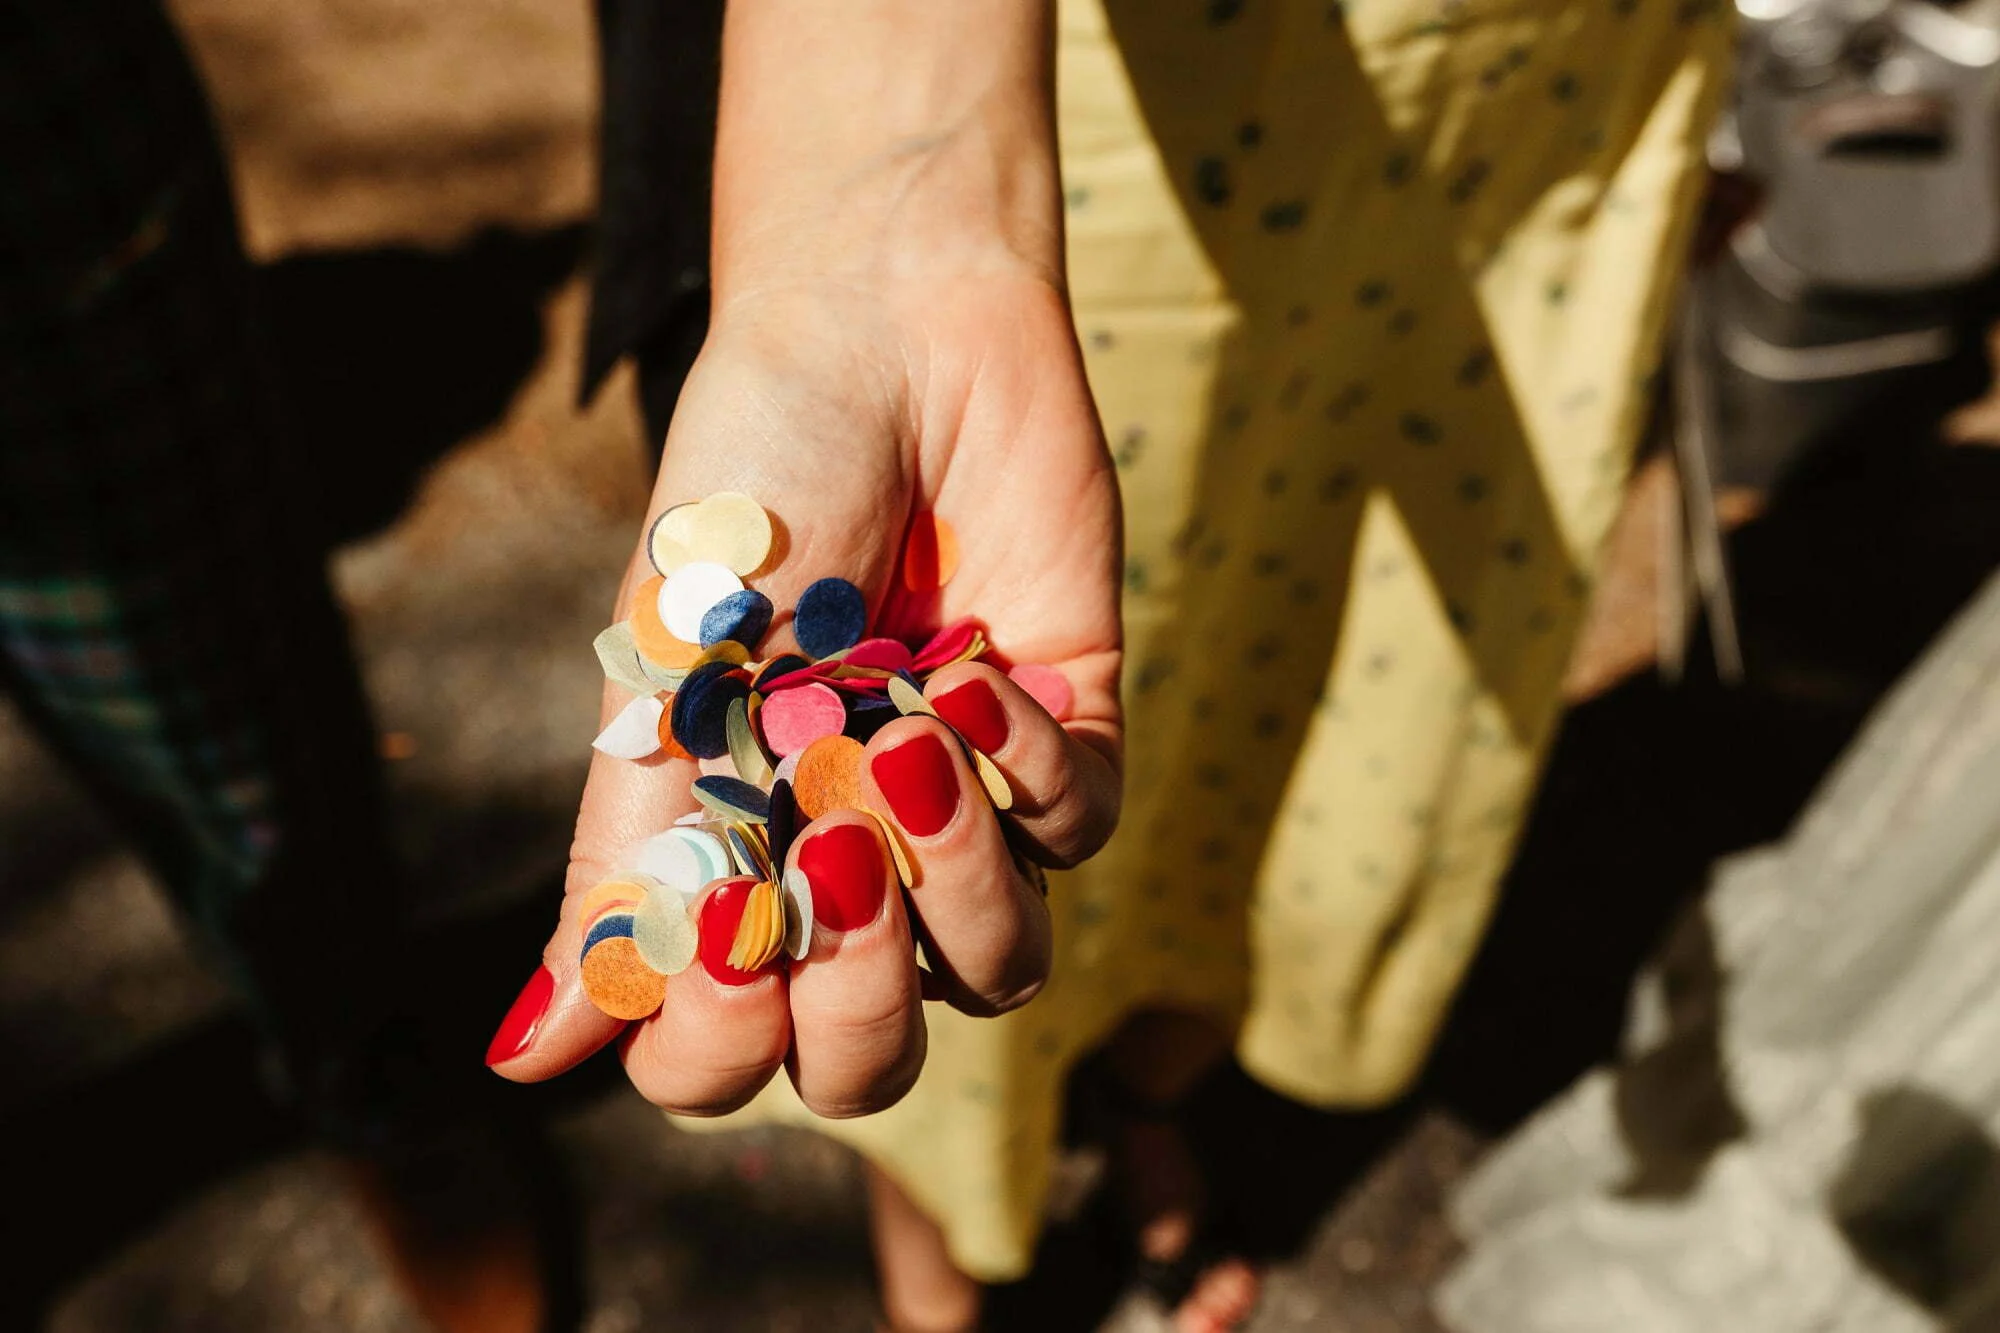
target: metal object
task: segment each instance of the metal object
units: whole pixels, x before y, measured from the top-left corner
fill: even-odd
[[[1662,569],[1662,666],[1677,675],[1696,605],[1705,611],[1721,678],[1739,677],[1741,662],[1716,492],[1727,485],[1771,490],[1816,448],[1892,404],[1914,420],[1956,384],[1952,371],[1977,350],[1966,342],[1982,283],[2000,267],[2000,0],[1739,0],[1740,61],[1734,106],[1710,143],[1711,167],[1756,183],[1764,204],[1713,265],[1691,275],[1675,350],[1675,453],[1683,502],[1666,539],[1674,549]]]
[[[1763,183],[1768,201],[1758,227],[1761,242],[1804,288],[1898,292],[1966,284],[2000,263],[2000,80],[2000,0],[1972,0],[1952,9],[1923,0],[1739,0],[1741,59],[1734,120],[1743,173]]]

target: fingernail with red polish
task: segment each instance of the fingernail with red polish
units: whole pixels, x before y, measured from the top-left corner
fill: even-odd
[[[719,884],[703,902],[697,922],[698,954],[705,969],[713,979],[725,985],[740,986],[756,981],[764,973],[732,967],[728,962],[750,893],[756,882],[748,878],[735,878]]]
[[[864,825],[838,824],[808,835],[799,848],[795,862],[810,886],[814,921],[840,933],[871,924],[878,917],[885,895],[886,868],[875,829]]]
[[[914,837],[930,837],[949,825],[957,810],[959,798],[957,774],[941,739],[927,731],[877,755],[870,764],[873,776],[901,826]]]
[[[517,996],[491,1041],[486,1056],[486,1065],[491,1067],[517,1057],[525,1052],[532,1043],[551,1000],[555,979],[544,965],[539,967]]]
[[[985,681],[975,678],[930,701],[938,714],[961,734],[972,746],[990,756],[1005,746],[1009,732],[1008,718],[995,692]]]

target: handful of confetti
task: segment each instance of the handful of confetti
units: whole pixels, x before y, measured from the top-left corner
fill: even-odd
[[[741,876],[747,895],[727,963],[745,973],[809,954],[813,933],[812,888],[802,875],[783,873],[789,848],[812,821],[836,810],[860,810],[879,825],[905,889],[914,885],[914,866],[892,822],[864,804],[861,767],[865,743],[885,724],[909,713],[938,717],[923,695],[924,682],[937,670],[986,657],[989,646],[977,621],[962,619],[915,640],[867,636],[867,600],[854,583],[826,577],[805,588],[792,609],[791,631],[798,650],[758,656],[778,611],[768,596],[744,583],[769,561],[775,540],[771,515],[747,495],[727,491],[664,511],[647,535],[653,574],[635,589],[626,618],[598,635],[594,648],[608,678],[635,695],[592,743],[608,756],[637,761],[663,756],[695,759],[702,770],[692,789],[701,809],[626,850],[620,871],[587,892],[583,904],[582,982],[591,1001],[612,1017],[637,1021],[659,1009],[668,978],[692,964],[698,948],[692,905],[710,882]],[[904,544],[899,580],[914,595],[935,593],[947,584],[958,566],[957,538],[943,518],[927,513],[915,517]],[[1069,682],[1052,668],[1023,664],[1008,674],[1060,721],[1072,704]],[[1014,794],[996,764],[960,735],[959,741],[995,808],[1010,809]]]

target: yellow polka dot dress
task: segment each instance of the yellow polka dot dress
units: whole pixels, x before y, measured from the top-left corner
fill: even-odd
[[[1243,1064],[1276,1089],[1319,1106],[1375,1103],[1399,1093],[1416,1069],[1480,936],[1558,709],[1558,684],[1638,429],[1701,177],[1701,144],[1725,74],[1729,27],[1715,0],[1068,0],[1061,9],[1060,108],[1074,310],[1126,504],[1129,768],[1125,824],[1103,856],[1052,883],[1059,960],[1044,995],[1006,1019],[972,1020],[931,1005],[929,1065],[912,1095],[884,1115],[838,1124],[811,1120],[781,1079],[739,1117],[797,1119],[841,1136],[886,1169],[942,1222],[959,1263],[989,1280],[1021,1273],[1038,1229],[1067,1069],[1133,1010],[1154,1003],[1209,1012],[1238,1027]]]

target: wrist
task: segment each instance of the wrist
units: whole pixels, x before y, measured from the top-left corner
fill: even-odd
[[[1061,198],[1053,113],[1049,6],[1041,0],[851,0],[835,7],[809,0],[758,0],[729,7],[715,181],[714,287],[717,312],[773,289],[833,283],[884,297],[903,290],[919,298],[942,282],[984,277],[1024,277],[1063,286]]]

